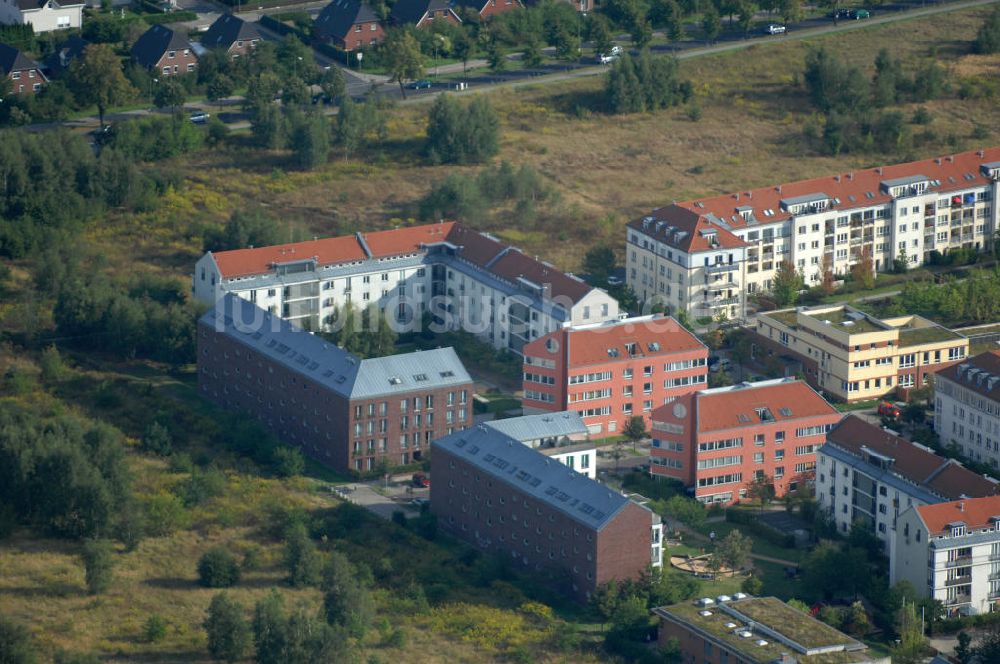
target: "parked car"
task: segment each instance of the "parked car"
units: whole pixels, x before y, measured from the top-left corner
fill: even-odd
[[[424,505],[429,505],[430,503],[429,499],[425,498],[415,498],[410,501],[411,505],[418,509],[422,509]]]
[[[718,362],[711,366],[710,370],[713,372],[719,372],[728,371],[731,367],[731,361],[726,358],[721,358]]]
[[[410,83],[408,87],[415,90],[428,89],[432,87],[432,81],[426,79],[417,80]]]
[[[602,53],[597,56],[598,61],[602,64],[608,64],[621,56],[623,51],[619,45],[613,45],[608,53]]]
[[[193,112],[190,116],[190,122],[197,124],[203,124],[207,122],[210,118],[210,114],[205,112],[197,111],[199,112]]]
[[[784,34],[787,30],[786,26],[781,24],[776,24],[772,23],[767,26],[766,29],[767,34],[771,35]]]
[[[839,19],[845,19],[851,17],[852,10],[842,8],[834,11],[829,14],[830,18]]]
[[[617,276],[609,276],[607,279],[607,284],[610,286],[620,286],[624,283],[623,279]]]
[[[901,413],[900,408],[889,402],[884,401],[879,404],[877,411],[878,415],[888,417],[894,419],[900,417]]]
[[[871,15],[869,10],[863,9],[857,9],[855,10],[849,10],[848,18],[856,20],[863,19],[868,19]]]
[[[102,127],[98,127],[89,133],[92,138],[94,143],[98,145],[103,145],[112,139],[114,132],[112,124],[107,124]]]
[[[425,473],[415,473],[412,478],[412,482],[413,486],[420,488],[425,488],[430,487],[430,480]]]

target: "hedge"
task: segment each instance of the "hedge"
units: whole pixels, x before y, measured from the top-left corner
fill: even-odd
[[[725,518],[727,522],[747,526],[751,532],[778,546],[791,549],[795,547],[795,536],[790,533],[784,533],[776,530],[759,521],[758,516],[746,510],[741,510],[727,509],[725,513]]]
[[[158,24],[193,21],[198,19],[198,14],[192,11],[179,11],[166,13],[162,12],[157,14],[144,14],[141,18],[149,25]]]
[[[296,27],[284,23],[275,19],[270,16],[264,15],[259,19],[259,23],[266,28],[283,36],[294,35],[307,44],[310,40],[305,33]]]

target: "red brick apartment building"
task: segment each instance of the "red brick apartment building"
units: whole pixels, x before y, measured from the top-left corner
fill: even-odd
[[[580,414],[592,434],[612,434],[623,430],[633,415],[642,415],[650,426],[652,410],[706,385],[708,349],[700,340],[671,317],[652,315],[596,324],[560,328],[524,346],[524,412],[573,410]]]
[[[469,426],[472,420],[472,381],[452,347],[363,360],[234,295],[226,294],[198,321],[197,340],[199,390],[202,396],[224,408],[253,416],[281,440],[339,471],[367,472],[417,461],[428,453],[433,440]]]
[[[776,495],[780,497],[797,489],[801,482],[810,480],[815,476],[816,450],[825,442],[826,434],[841,418],[841,414],[804,382],[791,379],[778,379],[699,391],[685,396],[654,411],[650,472],[654,476],[674,478],[693,488],[695,497],[705,503],[733,503],[747,497],[748,486],[758,475],[772,478]]]
[[[545,575],[575,598],[585,602],[599,585],[614,579],[634,578],[647,567],[662,565],[661,524],[658,514],[495,429],[481,424],[435,441],[433,464],[434,481],[431,488],[431,509],[444,529],[481,549],[511,557],[516,565]]]

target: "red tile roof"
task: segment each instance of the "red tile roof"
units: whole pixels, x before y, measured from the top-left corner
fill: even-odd
[[[449,233],[455,225],[454,221],[441,223],[401,228],[362,234],[362,237],[371,253],[373,258],[379,258],[404,255],[420,252],[422,245],[430,244],[445,241]]]
[[[706,217],[677,205],[673,205],[657,209],[642,218],[629,221],[628,226],[687,253],[743,247],[747,244],[732,233],[716,224],[711,223]]]
[[[937,375],[959,384],[964,388],[974,391],[995,401],[1000,401],[1000,380],[990,380],[994,379],[1000,379],[1000,351],[994,350],[983,353],[958,364],[954,364],[943,370],[939,371]],[[972,368],[980,370],[970,373]]]
[[[765,381],[759,384],[750,383],[717,390],[705,390],[695,394],[698,432],[706,432],[745,428],[761,423],[762,419],[757,413],[757,409],[766,408],[775,422],[791,421],[832,415],[834,421],[840,418],[839,412],[802,380],[786,380],[782,382]]]
[[[931,190],[945,194],[989,183],[979,166],[1000,161],[1000,146],[982,151],[972,151],[950,156],[851,172],[688,201],[655,210],[650,216],[689,233],[677,245],[652,228],[644,232],[641,219],[630,222],[629,226],[688,252],[709,250],[711,246],[699,238],[699,231],[710,227],[718,230],[718,237],[724,248],[742,245],[740,239],[706,217],[713,217],[733,229],[749,226],[737,208],[750,208],[757,224],[768,224],[789,219],[791,215],[782,209],[781,200],[816,194],[824,194],[831,199],[840,199],[831,209],[835,211],[871,206],[891,200],[890,195],[882,191],[881,182],[920,175],[941,182]]]
[[[519,277],[541,286],[549,286],[551,296],[567,298],[575,303],[594,289],[582,280],[562,272],[550,264],[528,256],[493,237],[465,227],[455,222],[438,223],[369,233],[359,236],[353,235],[266,247],[216,252],[213,256],[224,279],[269,273],[275,264],[315,258],[320,265],[332,265],[376,258],[403,256],[420,252],[425,245],[447,242],[460,247],[458,256],[515,285]]]
[[[284,263],[315,258],[322,265],[327,265],[364,260],[367,256],[354,235],[265,247],[224,251],[212,254],[223,278],[230,278],[263,274],[272,271],[274,263]]]
[[[703,351],[707,357],[707,349],[699,339],[672,318],[660,315],[573,328],[562,328],[537,339],[526,346],[525,353],[541,357],[548,355],[546,344],[550,338],[559,343],[555,352],[564,353],[568,367],[575,368],[629,359],[625,344],[634,343],[638,346],[635,358],[652,358],[689,351]],[[608,349],[615,349],[619,355],[612,357]],[[658,344],[657,351],[650,348],[653,343]]]
[[[956,522],[963,522],[969,530],[987,527],[992,527],[991,518],[995,517],[1000,520],[1000,496],[987,496],[989,497],[972,498],[930,505],[915,507],[931,536],[947,531],[947,525]]]
[[[893,458],[892,471],[946,498],[957,499],[966,496],[986,496],[1000,494],[1000,484],[987,479],[962,466],[956,461],[939,456],[928,450],[891,433],[856,416],[848,416],[828,434],[828,441],[860,457],[864,457],[863,447],[882,456]]]
[[[990,183],[980,170],[982,164],[1000,161],[1000,147],[983,150],[983,157],[976,150],[941,158],[935,158],[883,167],[858,170],[846,173],[684,202],[678,205],[702,215],[712,213],[735,228],[747,226],[735,208],[742,206],[751,206],[759,223],[769,223],[789,218],[789,214],[781,209],[780,200],[817,193],[822,193],[841,200],[835,209],[866,207],[891,200],[890,195],[882,193],[880,182],[919,175],[942,182],[934,190],[942,193],[961,190]],[[763,210],[774,210],[774,216],[764,216]],[[972,179],[967,179],[966,174],[973,175]],[[868,197],[868,192],[874,194],[873,198]]]

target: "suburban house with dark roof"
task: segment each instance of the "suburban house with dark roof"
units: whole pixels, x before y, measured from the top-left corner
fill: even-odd
[[[853,523],[859,522],[869,529],[889,548],[900,516],[911,507],[1000,494],[1000,485],[997,481],[969,470],[956,460],[942,457],[922,445],[905,440],[894,432],[869,423],[854,415],[847,417],[828,433],[826,442],[817,453],[816,497],[821,508],[826,510],[840,532],[848,533]]]
[[[648,428],[653,409],[706,386],[708,349],[698,338],[670,317],[653,315],[560,328],[528,344],[524,350],[523,380],[525,412],[573,410],[581,416],[592,434],[620,434],[633,416],[643,416]]]
[[[461,19],[453,9],[450,0],[398,0],[390,13],[390,19],[394,25],[413,25],[418,28],[429,26],[436,21],[445,21],[457,24],[462,23]]]
[[[703,664],[891,664],[890,659],[869,652],[865,644],[774,597],[750,597],[742,593],[735,593],[732,597],[724,595],[715,599],[707,597],[668,606],[657,607],[652,611],[660,618],[659,645],[666,649],[676,640],[682,662]]]
[[[996,201],[1000,192],[1000,146],[903,164],[876,167],[672,204],[630,222],[626,231],[626,281],[642,301],[663,302],[671,312],[683,309],[694,317],[707,317],[723,312],[730,318],[744,318],[744,291],[752,294],[771,290],[776,269],[786,260],[803,274],[807,287],[821,283],[824,273],[844,275],[868,256],[875,271],[889,271],[898,259],[914,266],[929,262],[933,251],[943,255],[955,247],[980,251],[991,247],[1000,216]]]
[[[313,34],[316,39],[330,43],[346,51],[359,50],[376,45],[385,39],[385,29],[380,19],[371,6],[361,0],[335,0],[325,7],[314,21]]]
[[[905,579],[911,583],[920,596],[940,600],[950,615],[982,614],[1000,610],[1000,517],[1000,495],[957,500],[933,505],[913,506],[900,517],[890,555],[890,585]]]
[[[391,324],[399,331],[418,329],[427,313],[433,320],[433,331],[465,329],[497,348],[520,353],[525,344],[565,325],[617,319],[618,302],[604,291],[532,257],[490,235],[450,222],[433,224],[280,245],[205,254],[196,264],[192,290],[197,299],[210,304],[229,291],[301,326],[316,330],[336,325],[337,313],[349,303],[358,310],[374,305],[390,313]]]
[[[32,94],[39,91],[48,80],[38,63],[22,54],[19,50],[4,44],[0,44],[0,73],[11,81],[11,89],[14,94]]]
[[[66,72],[73,61],[82,56],[84,51],[90,44],[88,41],[78,36],[74,35],[64,42],[59,49],[54,52],[44,61],[44,65],[47,75],[53,78],[57,78]]]
[[[364,360],[232,294],[226,294],[199,320],[197,330],[198,393],[221,407],[253,417],[278,438],[322,463],[342,471],[368,472],[421,460],[429,452],[433,440],[469,426],[472,420],[472,380],[454,350],[449,347]]]
[[[1000,464],[1000,350],[992,350],[952,365],[937,372],[934,378],[934,425],[943,445],[955,445],[964,456],[977,462],[989,464],[995,468]]]
[[[700,502],[730,504],[747,498],[749,485],[757,478],[768,478],[779,498],[813,481],[816,467],[816,450],[825,443],[827,433],[841,418],[841,414],[804,382],[791,379],[777,379],[697,391],[656,409],[653,416],[650,472],[652,476],[677,479],[693,489],[694,495]]]
[[[927,386],[935,372],[964,360],[968,355],[969,339],[917,314],[881,319],[846,305],[828,305],[772,311],[758,314],[752,327],[753,355],[758,361],[769,362],[773,359],[798,361],[809,383],[831,398],[846,402],[865,401],[895,394],[905,399],[910,390]]]
[[[655,512],[525,445],[514,438],[483,424],[435,440],[432,463],[431,509],[441,527],[482,550],[506,556],[517,567],[547,576],[555,586],[584,602],[604,582],[637,577],[646,567],[662,565],[661,520]]]
[[[477,13],[480,18],[484,20],[494,15],[508,11],[523,8],[523,3],[519,0],[456,0],[453,5],[460,13],[463,11],[469,11]]]
[[[256,23],[248,22],[231,14],[221,14],[201,38],[200,43],[206,49],[220,49],[226,51],[233,59],[249,54],[262,38]]]
[[[61,3],[54,0],[0,0],[0,23],[31,25],[36,34],[44,32],[75,28],[79,29],[82,25],[83,9],[86,3],[67,0]]]
[[[134,61],[143,66],[153,70],[158,74],[165,76],[179,75],[195,71],[198,59],[193,47],[185,35],[168,27],[159,24],[151,27],[136,41],[131,50],[131,55]]]

